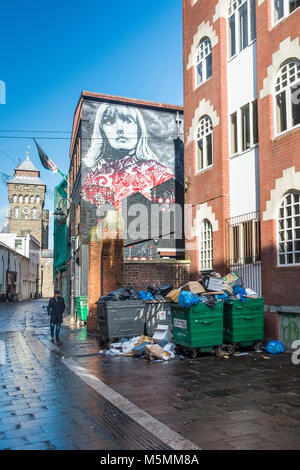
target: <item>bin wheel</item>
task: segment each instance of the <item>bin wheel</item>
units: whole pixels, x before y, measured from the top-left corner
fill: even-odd
[[[236,350],[236,346],[233,344],[229,344],[227,347],[227,351],[229,354],[233,354]]]
[[[190,352],[190,356],[192,359],[196,359],[197,357],[197,350],[191,350]]]
[[[184,350],[182,346],[178,345],[176,345],[176,353],[179,354],[183,354],[184,352]]]
[[[254,345],[254,350],[257,351],[261,351],[263,347],[263,342],[261,341],[256,341]]]

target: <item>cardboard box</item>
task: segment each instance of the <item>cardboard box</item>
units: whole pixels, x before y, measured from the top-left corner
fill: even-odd
[[[171,334],[168,325],[160,325],[160,323],[154,331],[153,337],[154,343],[158,343],[161,341],[167,341],[168,343],[171,342]]]
[[[178,298],[180,294],[180,290],[178,289],[174,290],[171,290],[173,291],[169,292],[165,298],[167,300],[169,300],[175,303],[178,303]]]
[[[223,280],[221,279],[210,277],[206,279],[205,278],[204,284],[207,290],[212,291],[222,291],[223,289]]]
[[[205,292],[205,288],[197,281],[192,281],[188,283],[181,288],[182,291],[189,291],[195,294],[199,294]]]
[[[162,359],[167,360],[171,359],[171,355],[169,352],[165,351],[157,344],[153,345],[147,345],[145,349],[145,357],[151,361],[157,359],[161,360]]]

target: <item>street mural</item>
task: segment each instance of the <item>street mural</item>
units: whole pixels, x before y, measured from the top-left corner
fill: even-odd
[[[177,146],[183,123],[178,118],[178,113],[165,110],[157,110],[120,104],[85,101],[83,107],[83,141],[82,164],[82,196],[85,201],[96,208],[96,216],[101,217],[104,204],[108,203],[112,209],[117,211],[126,210],[138,200],[132,196],[137,195],[144,200],[143,205],[149,209],[149,204],[164,205],[168,208],[175,202],[178,191],[178,184],[183,184],[183,147]],[[152,243],[141,239],[141,244],[134,244],[128,248],[124,242],[126,259],[150,259],[154,256]],[[141,223],[148,226],[148,219]]]
[[[154,111],[143,111],[147,115],[148,127],[142,113],[138,108],[120,105],[102,103],[96,113],[94,120],[94,127],[89,150],[82,160],[88,172],[82,188],[85,200],[89,201],[98,206],[106,202],[111,202],[118,211],[121,200],[135,193],[139,192],[151,200],[151,189],[174,177],[174,165],[169,158],[165,158],[165,147],[173,144],[172,137],[174,138],[176,129],[173,116],[173,128],[169,129],[168,122],[161,126],[155,124],[163,123],[163,118],[158,116]],[[159,143],[154,149],[149,142],[149,137]],[[174,154],[172,146],[169,153]]]

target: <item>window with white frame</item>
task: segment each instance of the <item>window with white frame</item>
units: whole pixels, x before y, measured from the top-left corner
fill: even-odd
[[[287,16],[295,10],[300,6],[300,0],[273,0],[273,24],[276,24],[278,21]]]
[[[200,42],[197,53],[196,62],[196,88],[201,84],[207,80],[212,76],[212,47],[211,42],[209,38],[206,38]]]
[[[230,116],[231,148],[229,153],[232,155],[243,152],[255,146],[258,142],[258,123],[257,100],[254,101],[245,105],[236,112],[232,113]]]
[[[283,265],[300,264],[300,192],[292,192],[287,194],[286,194],[282,202],[279,210],[278,225],[278,264]]]
[[[279,134],[282,132],[289,130],[300,124],[300,61],[290,61],[282,66],[276,82],[275,89],[276,126],[276,133]]]
[[[255,0],[230,0],[229,3],[228,15],[229,35],[229,57],[233,57],[239,52],[246,48],[250,43],[256,39],[256,4]]]
[[[196,172],[199,172],[203,170],[212,166],[213,162],[213,127],[211,119],[207,116],[205,116],[200,119],[198,128],[197,133],[196,160]]]
[[[207,220],[204,220],[201,226],[200,243],[200,271],[209,270],[213,270],[213,232],[211,223]]]

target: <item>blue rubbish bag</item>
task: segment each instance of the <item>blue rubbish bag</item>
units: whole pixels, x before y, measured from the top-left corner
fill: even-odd
[[[241,301],[243,305],[246,301],[246,298],[242,296],[247,294],[246,290],[242,287],[238,286],[236,286],[233,290],[234,295],[238,297]]]
[[[178,304],[182,307],[189,307],[200,302],[200,298],[196,295],[189,291],[182,291],[179,296],[178,299]]]
[[[284,352],[285,350],[284,346],[280,341],[272,340],[266,345],[265,349],[267,353],[272,354],[279,354]]]
[[[142,300],[153,300],[154,298],[152,294],[150,293],[152,292],[140,291],[139,290],[138,294]]]

